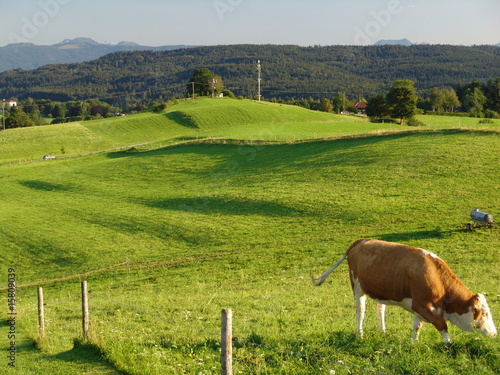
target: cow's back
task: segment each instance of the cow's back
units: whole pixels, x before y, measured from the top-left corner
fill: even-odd
[[[408,246],[379,240],[370,239],[359,243],[351,249],[348,255],[348,260],[350,271],[351,283],[359,282],[363,292],[373,299],[399,302],[406,298],[438,301],[444,294],[443,273],[451,272],[444,262],[435,255],[426,251]]]

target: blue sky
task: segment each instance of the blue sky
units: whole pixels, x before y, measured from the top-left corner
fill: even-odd
[[[397,39],[406,38],[415,43],[448,44],[463,45],[500,43],[500,0],[276,0],[145,0],[141,1],[121,0],[22,0],[2,6],[2,20],[0,38],[0,47],[15,42],[28,42],[41,45],[54,44],[68,38],[88,37],[102,43],[129,41],[150,46],[185,44],[192,45],[207,45],[247,43],[266,44],[328,45],[341,44],[372,44],[380,39]]]

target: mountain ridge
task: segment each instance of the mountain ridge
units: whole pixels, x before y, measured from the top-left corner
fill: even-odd
[[[397,45],[410,46],[416,44],[405,38],[403,39],[382,39],[378,41],[373,44],[374,46],[385,45]]]
[[[32,43],[14,43],[0,48],[0,72],[16,69],[31,70],[49,64],[79,63],[96,59],[110,53],[122,51],[133,51],[137,50],[142,51],[150,50],[155,51],[166,51],[184,48],[189,48],[195,46],[181,45],[167,45],[155,47],[147,46],[143,46],[133,42],[124,41],[117,43],[100,43],[90,38],[79,37],[72,39],[65,39],[58,43],[51,45],[36,45]]]

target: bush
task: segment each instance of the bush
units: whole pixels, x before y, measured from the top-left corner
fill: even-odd
[[[493,120],[489,118],[486,118],[481,120],[480,119],[479,124],[493,124],[494,122]]]
[[[469,117],[469,113],[465,112],[439,112],[429,111],[425,111],[425,115],[444,116],[466,117]]]
[[[411,118],[405,123],[409,126],[427,126],[426,124],[419,120],[415,118]]]
[[[494,119],[500,119],[500,114],[497,112],[493,110],[487,109],[486,111],[485,109],[484,117]]]
[[[399,120],[398,119],[390,118],[379,118],[377,119],[371,119],[369,120],[373,123],[388,123],[399,124]]]
[[[153,102],[151,105],[151,109],[155,112],[159,112],[163,110],[168,106],[166,105],[168,104],[164,103]]]

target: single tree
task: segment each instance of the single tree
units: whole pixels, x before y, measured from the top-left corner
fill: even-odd
[[[391,112],[392,118],[399,118],[401,126],[406,119],[407,120],[411,118],[416,114],[417,106],[417,96],[413,81],[409,80],[396,80],[387,95],[386,100]]]
[[[370,98],[367,103],[366,113],[371,120],[381,119],[390,115],[390,112],[386,102],[385,95],[379,94]]]
[[[333,106],[331,102],[328,98],[323,98],[321,101],[320,106],[320,110],[324,112],[332,112],[333,110]]]
[[[27,127],[36,126],[35,121],[20,108],[20,106],[16,107],[12,107],[9,114],[6,118],[6,128],[12,129],[11,128]]]
[[[186,86],[187,92],[187,96],[190,97],[194,94],[200,96],[209,96],[220,93],[223,89],[223,85],[222,78],[214,73],[208,69],[204,68],[200,68],[195,70],[190,80]]]
[[[67,110],[65,105],[62,103],[58,102],[53,105],[52,113],[52,117],[55,118],[64,118],[66,114]]]
[[[487,103],[487,99],[479,87],[476,87],[472,89],[467,89],[464,100],[464,107],[471,117],[484,117],[484,107]]]
[[[333,108],[334,112],[339,114],[344,111],[348,110],[348,108],[351,103],[347,97],[342,93],[338,93],[335,97],[333,97],[331,101]]]

